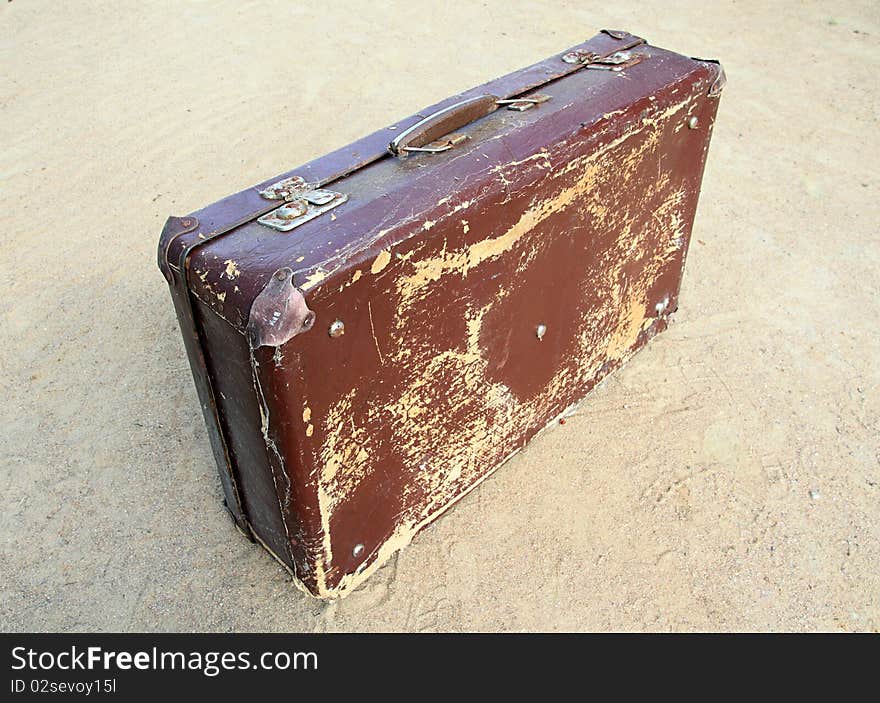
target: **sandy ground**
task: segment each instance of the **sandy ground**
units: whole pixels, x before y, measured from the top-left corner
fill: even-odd
[[[0,144],[0,242],[3,262],[0,433],[0,627],[6,630],[880,630],[880,268],[878,161],[880,154],[880,6],[871,1],[830,3],[558,2],[449,4],[392,1],[371,9],[353,2],[38,3],[17,1],[0,5]],[[236,533],[221,507],[219,485],[165,282],[155,266],[155,242],[167,214],[182,214],[294,166],[473,84],[531,63],[589,37],[602,27],[624,28],[684,54],[722,58],[730,80],[721,104],[679,310],[672,328],[593,393],[569,423],[543,435],[341,603],[322,604],[301,594],[269,556]]]

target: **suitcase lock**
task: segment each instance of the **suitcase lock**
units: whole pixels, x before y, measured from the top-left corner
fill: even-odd
[[[287,232],[304,223],[345,202],[349,197],[343,193],[314,187],[299,176],[294,176],[275,183],[260,191],[261,196],[269,200],[284,200],[285,204],[257,219],[259,223],[283,232]]]

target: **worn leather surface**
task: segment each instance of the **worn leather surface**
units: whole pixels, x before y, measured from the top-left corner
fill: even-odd
[[[675,309],[717,99],[707,96],[719,67],[642,44],[634,49],[640,61],[620,72],[573,68],[558,56],[430,107],[426,114],[473,94],[520,95],[539,84],[552,100],[523,113],[500,109],[462,128],[470,139],[445,154],[381,158],[393,133],[423,117],[419,114],[291,172],[348,194],[348,202],[286,234],[251,221],[259,210],[274,207],[251,188],[194,214],[201,226],[171,242],[168,252],[204,237],[188,261],[189,282],[202,316],[214,314],[230,330],[255,336],[254,324],[278,324],[270,312],[252,317],[251,305],[284,270],[314,313],[314,327],[286,342],[256,348],[228,343],[215,333],[202,335],[209,357],[253,373],[220,395],[221,423],[246,462],[237,462],[245,503],[259,503],[270,548],[313,594],[325,597],[347,592],[546,425],[665,327],[668,314]],[[608,53],[622,41],[603,34],[586,44],[591,51]],[[326,333],[333,320],[345,320],[345,334],[335,339]],[[287,549],[278,546],[280,516]]]

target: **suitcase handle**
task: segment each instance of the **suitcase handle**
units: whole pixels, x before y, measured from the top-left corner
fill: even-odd
[[[491,94],[486,94],[464,100],[437,111],[419,121],[399,134],[388,146],[388,150],[395,156],[403,157],[409,152],[423,152],[436,153],[446,151],[467,138],[465,135],[457,135],[449,133],[493,112],[503,104],[514,110],[522,111],[551,99],[547,95],[535,94],[530,97],[522,97],[503,99]],[[446,139],[440,139],[446,135],[451,135]]]
[[[427,146],[445,135],[497,110],[499,97],[489,94],[463,100],[429,115],[402,132],[388,145],[388,149],[394,156],[402,156],[411,151],[439,152],[449,150],[457,141],[452,137],[447,144]]]
[[[535,95],[529,98],[500,98],[496,95],[481,95],[461,101],[430,114],[402,132],[388,145],[388,150],[395,156],[403,157],[410,151],[424,151],[434,154],[449,149],[468,138],[462,134],[451,134],[445,141],[442,137],[498,109],[502,104],[513,110],[526,110],[549,100],[550,95]]]

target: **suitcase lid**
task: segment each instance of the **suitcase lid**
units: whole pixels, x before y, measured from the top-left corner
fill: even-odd
[[[313,160],[304,165],[222,199],[185,217],[187,224],[179,223],[167,238],[164,232],[159,251],[159,266],[164,270],[167,264],[177,268],[178,260],[174,255],[188,238],[181,236],[196,229],[193,219],[198,220],[200,229],[215,236],[220,233],[257,217],[274,208],[259,193],[276,182],[295,176],[301,176],[310,183],[323,185],[349,174],[387,154],[387,147],[401,131],[409,128],[428,115],[448,107],[467,97],[491,93],[507,99],[580,69],[586,64],[582,61],[559,61],[560,55],[554,57],[496,79],[446,99],[384,129],[375,132],[333,152]],[[583,58],[591,56],[599,58],[645,43],[643,39],[622,31],[614,30],[602,30],[599,34],[584,43],[564,52],[563,56]]]
[[[322,210],[321,197],[333,197],[333,192],[346,196],[343,179],[383,159],[395,160],[389,150],[427,117],[470,101],[479,108],[481,99],[492,97],[507,101],[519,97],[535,98],[527,94],[586,67],[601,68],[606,79],[644,58],[653,58],[655,85],[664,85],[700,68],[709,84],[722,80],[721,67],[706,69],[706,63],[647,46],[644,40],[625,32],[604,30],[590,40],[546,60],[451,97],[401,121],[291,171],[223,199],[188,216],[169,218],[159,243],[159,265],[170,282],[184,270],[190,291],[235,327],[245,332],[250,315],[267,315],[260,326],[265,329],[279,302],[299,308],[292,324],[309,328],[311,323],[300,292],[322,293],[318,289],[334,274],[323,265],[329,256],[342,261],[374,257],[381,247],[363,247],[364,240],[341,241],[339,235],[325,237],[326,245],[304,251],[329,227],[350,226],[352,230],[365,224],[363,199],[336,210],[332,201]],[[287,234],[254,222],[284,205],[284,190],[292,186],[312,191],[334,183],[330,196],[321,195],[310,210],[321,210]],[[449,156],[442,159],[412,159],[412,163],[403,162],[396,173],[411,183],[449,162]],[[249,265],[243,270],[234,254],[242,242],[220,246],[220,238],[232,232],[248,230]],[[623,105],[643,95],[647,89],[628,86],[626,81],[614,88]],[[389,227],[371,233],[376,243],[389,232],[402,211],[399,203],[387,203]],[[552,101],[528,112],[543,119],[571,106]],[[278,345],[297,332],[269,330],[273,333],[255,342]],[[594,118],[602,115],[609,107],[604,97],[595,101]],[[391,197],[378,186],[373,194],[374,200]],[[634,47],[652,52],[633,57]],[[263,305],[256,304],[258,296],[265,291]],[[258,249],[267,255],[253,257]],[[299,295],[290,296],[292,286]],[[284,259],[283,270],[276,265]],[[535,152],[544,146],[536,143]]]

